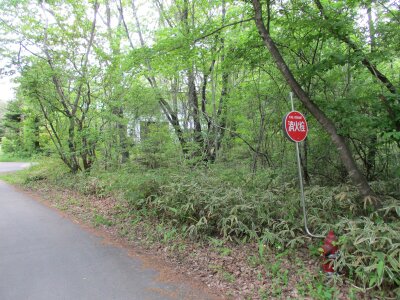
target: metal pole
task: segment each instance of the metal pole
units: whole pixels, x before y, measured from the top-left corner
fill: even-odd
[[[308,228],[307,217],[305,202],[304,190],[302,174],[301,163],[300,156],[299,143],[295,142],[296,150],[297,161],[299,177],[300,190],[301,198],[301,202],[303,210],[304,225],[305,231],[310,237],[319,238],[324,238],[324,236],[319,235],[315,235],[310,232]],[[290,93],[290,97],[291,101],[292,111],[294,111],[293,93],[291,91]]]
[[[294,93],[290,92],[290,96],[291,104],[292,111],[294,111],[294,107],[293,94]]]

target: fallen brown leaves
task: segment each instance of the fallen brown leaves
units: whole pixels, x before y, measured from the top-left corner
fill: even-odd
[[[157,220],[140,221],[132,225],[134,218],[124,202],[110,197],[105,198],[83,195],[71,190],[60,190],[48,184],[42,182],[30,188],[38,200],[49,206],[57,209],[77,222],[95,227],[109,237],[116,246],[126,247],[128,251],[133,251],[137,254],[145,254],[152,266],[158,269],[172,269],[183,278],[190,278],[192,282],[200,282],[206,285],[220,299],[314,299],[299,289],[299,285],[307,285],[307,280],[313,280],[320,268],[318,259],[311,258],[306,249],[297,253],[295,257],[286,256],[277,260],[273,249],[266,248],[266,261],[257,264],[258,254],[258,245],[251,243],[242,244],[232,243],[216,246],[209,243],[202,243],[178,237],[170,241],[163,241],[161,234],[154,229],[157,225]],[[342,286],[336,295],[335,299],[347,299],[348,288]],[[110,223],[106,225],[92,222],[96,215]],[[161,280],[169,280],[170,275],[166,275]],[[278,270],[271,269],[267,266],[275,266]],[[304,273],[310,274],[307,278],[303,278]]]

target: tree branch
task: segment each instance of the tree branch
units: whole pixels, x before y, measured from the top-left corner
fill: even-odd
[[[359,54],[362,59],[362,63],[376,79],[378,79],[389,91],[391,94],[398,95],[396,87],[392,83],[384,74],[379,71],[375,65],[371,62],[369,60],[360,48],[356,44],[355,42],[351,40],[347,34],[342,34],[337,30],[336,30],[328,23],[328,30],[341,41],[347,44],[355,53]],[[330,21],[330,19],[326,13],[324,8],[322,4],[319,0],[314,0],[314,2],[320,12],[321,16],[327,21]]]
[[[195,43],[196,43],[205,38],[215,34],[224,29],[227,27],[233,26],[239,24],[247,22],[254,20],[254,17],[238,21],[224,25],[218,28],[213,31],[195,39],[194,42]]]
[[[129,31],[127,25],[125,21],[123,10],[123,7],[122,2],[123,1],[119,0],[119,6],[117,6],[118,10],[119,10],[122,21],[127,37],[129,41],[129,43],[132,49],[134,49],[134,46],[132,41],[130,37]]]
[[[97,18],[97,14],[99,6],[98,2],[96,1],[94,5],[94,13],[91,30],[90,35],[90,39],[89,39],[86,51],[82,68],[82,74],[78,89],[78,91],[72,109],[72,113],[74,116],[78,107],[78,103],[81,96],[81,93],[85,78],[87,71],[87,67],[89,58],[90,50],[93,44],[94,37]]]

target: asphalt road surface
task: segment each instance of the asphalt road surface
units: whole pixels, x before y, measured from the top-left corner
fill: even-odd
[[[205,299],[209,298],[200,291],[185,283],[165,283],[157,281],[158,272],[144,267],[141,260],[128,255],[127,250],[104,243],[102,239],[84,230],[78,225],[69,220],[64,218],[58,213],[5,183],[0,180],[0,300],[46,300],[69,299],[73,300],[86,299],[94,300],[109,299]],[[25,168],[28,164],[8,163],[0,163],[0,172],[8,172]]]
[[[24,169],[29,167],[33,163],[29,163],[11,162],[0,162],[0,173],[12,172]]]

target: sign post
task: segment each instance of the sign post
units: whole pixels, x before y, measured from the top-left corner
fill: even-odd
[[[299,146],[299,142],[303,141],[307,137],[308,131],[308,126],[305,117],[299,112],[294,110],[293,94],[291,91],[290,96],[292,111],[285,115],[283,119],[282,126],[285,135],[290,141],[295,142],[298,168],[300,188],[301,198],[301,202],[303,210],[304,224],[305,230],[308,235],[315,238],[324,238],[323,236],[315,235],[310,232],[308,228],[306,209],[305,202],[304,190],[301,165]]]

